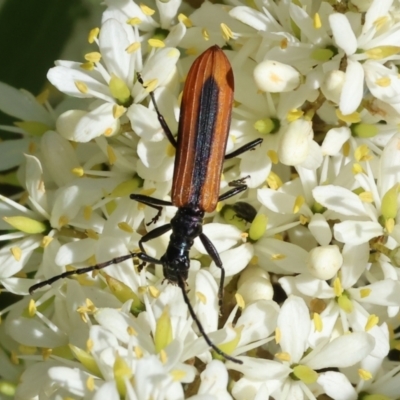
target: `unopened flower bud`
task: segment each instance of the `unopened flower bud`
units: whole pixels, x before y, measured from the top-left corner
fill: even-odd
[[[279,144],[278,152],[279,160],[284,164],[290,166],[295,166],[300,164],[306,160],[310,150],[310,147],[313,136],[312,123],[303,119],[299,119],[289,124]]]
[[[256,85],[262,91],[275,93],[288,92],[297,88],[300,83],[300,74],[296,69],[286,64],[271,60],[265,60],[256,66],[253,73]]]
[[[337,245],[328,245],[326,246],[320,246],[315,248],[310,251],[307,261],[307,265],[309,273],[318,279],[324,280],[328,280],[334,277],[337,272],[343,264],[343,258]]]
[[[267,300],[271,300],[273,297],[273,288],[269,276],[268,272],[259,267],[255,266],[250,266],[245,269],[242,273],[239,279],[238,284],[238,292],[243,298],[246,304],[248,304],[261,299]]]
[[[321,90],[325,97],[336,104],[339,104],[340,100],[340,97],[342,90],[345,78],[345,72],[337,70],[334,70],[329,72],[326,76],[324,81],[321,86]]]

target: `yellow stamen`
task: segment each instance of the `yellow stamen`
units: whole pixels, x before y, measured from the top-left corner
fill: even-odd
[[[155,12],[155,10],[143,4],[140,4],[140,8],[143,13],[147,16],[152,16]]]
[[[275,353],[275,358],[276,358],[281,361],[283,361],[290,362],[291,358],[290,354],[286,352]]]
[[[358,373],[361,379],[365,381],[372,379],[372,373],[364,369],[358,369]],[[378,394],[377,400],[378,399],[381,398]],[[371,395],[373,396],[372,398],[375,396]]]
[[[320,17],[318,13],[317,12],[314,16],[313,20],[313,24],[315,29],[320,29],[322,27],[322,23]]]
[[[78,81],[76,81],[74,82],[76,87],[81,93],[86,94],[88,92],[88,88],[86,84],[84,82]]]
[[[320,315],[317,313],[313,313],[313,319],[314,327],[316,332],[321,332],[323,329],[323,322]]]
[[[94,63],[96,63],[100,61],[102,56],[101,57],[101,53],[97,52],[89,52],[91,53],[86,53],[84,56],[85,60]]]
[[[20,260],[22,256],[22,251],[20,247],[15,246],[10,248],[10,251],[12,255],[16,261],[20,261]]]
[[[93,43],[98,36],[100,31],[101,30],[97,27],[92,29],[91,29],[88,36],[88,41],[91,45]]]
[[[222,38],[223,37],[225,41],[228,41],[234,37],[232,30],[224,23],[221,23],[220,26],[222,34]]]
[[[156,39],[152,38],[154,39],[149,39],[148,42],[149,46],[156,48],[161,48],[165,47],[165,43],[161,40],[160,39]]]
[[[90,220],[92,213],[93,210],[91,206],[85,206],[83,211],[83,215],[85,220]]]
[[[77,168],[73,168],[71,172],[78,177],[80,177],[84,176],[84,169],[81,167],[75,167]]]
[[[136,17],[132,17],[134,18],[131,18],[126,21],[127,23],[128,24],[132,26],[138,25],[142,22],[140,18]]]
[[[182,13],[181,12],[178,16],[178,20],[184,24],[187,28],[191,28],[193,25],[192,21],[186,15]]]
[[[367,322],[365,326],[365,331],[367,332],[377,325],[379,322],[379,317],[374,314],[370,314],[372,315],[369,315]]]
[[[134,42],[130,44],[125,50],[127,53],[131,54],[135,52],[141,48],[141,43],[139,42]]]
[[[365,298],[369,296],[371,294],[372,290],[368,288],[365,288],[360,290],[360,296],[361,298]]]
[[[350,114],[345,115],[341,113],[341,112],[338,108],[336,111],[336,115],[338,118],[340,120],[347,123],[357,123],[361,121],[361,117],[359,113],[358,112],[354,112]]]
[[[110,165],[112,165],[116,162],[117,158],[115,153],[113,149],[110,145],[107,145],[107,154],[108,160]]]

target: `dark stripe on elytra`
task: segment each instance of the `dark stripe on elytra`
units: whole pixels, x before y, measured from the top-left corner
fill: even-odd
[[[201,91],[198,112],[198,119],[195,136],[196,136],[194,152],[195,156],[194,165],[194,175],[192,178],[192,188],[189,199],[189,205],[201,206],[201,195],[207,174],[213,139],[213,137],[216,133],[214,128],[218,117],[217,113],[218,107],[219,86],[213,77],[209,77],[205,82]]]

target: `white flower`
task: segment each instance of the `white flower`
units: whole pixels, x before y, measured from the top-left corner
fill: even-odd
[[[76,110],[70,110],[61,115],[57,122],[57,129],[65,138],[79,142],[87,142],[101,135],[108,137],[119,133],[121,119],[132,104],[142,101],[146,94],[145,90],[140,83],[135,80],[135,73],[140,72],[145,82],[152,81],[154,87],[165,84],[172,76],[180,53],[175,48],[163,48],[150,54],[145,63],[143,63],[138,32],[128,25],[122,23],[115,19],[109,18],[103,23],[98,41],[100,51],[86,54],[87,64],[82,64],[66,61],[58,61],[55,67],[49,70],[48,78],[59,90],[71,96],[83,98],[93,98],[99,100],[92,103],[90,111]]]
[[[376,97],[396,107],[400,100],[397,94],[398,79],[395,70],[383,65],[392,59],[397,59],[397,50],[394,46],[398,45],[400,37],[400,30],[398,25],[392,21],[389,12],[393,0],[374,0],[365,15],[365,22],[357,39],[355,32],[359,30],[359,21],[348,19],[345,14],[334,13],[328,17],[335,43],[345,52],[347,62],[346,75],[340,97],[339,107],[343,114],[352,114],[360,104],[364,91],[364,80],[372,94]]]
[[[309,347],[308,340],[311,328],[311,322],[309,318],[309,311],[303,299],[291,295],[285,302],[281,309],[278,319],[277,338],[282,351],[275,354],[277,361],[264,360],[258,359],[253,360],[248,357],[243,365],[237,365],[227,361],[229,368],[242,372],[250,387],[252,380],[258,387],[262,386],[263,381],[267,381],[264,389],[269,395],[283,399],[291,399],[295,396],[301,395],[310,397],[318,393],[318,388],[314,385],[317,381],[319,375],[315,370],[332,367],[347,367],[355,364],[365,357],[373,347],[374,341],[367,333],[355,333],[342,336],[329,342],[322,343],[306,355],[304,354]],[[278,385],[269,384],[268,380],[278,380]],[[239,395],[239,399],[245,398]],[[253,396],[248,398],[255,398],[254,393]]]

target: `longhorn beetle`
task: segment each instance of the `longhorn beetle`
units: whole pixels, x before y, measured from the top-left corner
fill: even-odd
[[[158,227],[144,235],[139,241],[140,252],[117,257],[109,261],[73,271],[69,271],[32,286],[29,293],[59,279],[100,269],[136,257],[142,261],[138,268],[143,267],[146,263],[159,264],[163,266],[164,277],[171,283],[179,286],[189,310],[190,314],[208,345],[225,358],[238,363],[242,362],[230,356],[217,347],[208,336],[192,308],[185,288],[190,264],[189,251],[193,244],[195,238],[199,237],[207,252],[221,272],[219,291],[220,305],[222,300],[225,274],[222,262],[213,244],[202,231],[202,223],[205,212],[213,212],[218,202],[225,200],[247,189],[243,178],[229,183],[233,188],[219,196],[221,174],[224,160],[230,159],[262,143],[262,139],[256,139],[227,155],[225,153],[230,124],[233,99],[234,82],[232,68],[229,61],[221,49],[216,45],[209,48],[195,60],[189,71],[183,91],[177,139],[172,134],[157,106],[153,92],[149,93],[160,123],[169,141],[176,149],[171,201],[162,200],[139,194],[131,194],[130,198],[148,206],[155,208],[158,212],[148,225],[157,221],[161,214],[163,206],[175,206],[179,209],[169,223]],[[146,254],[143,244],[162,235],[172,229],[168,248],[160,260]],[[138,75],[139,83],[144,84],[142,78]]]

